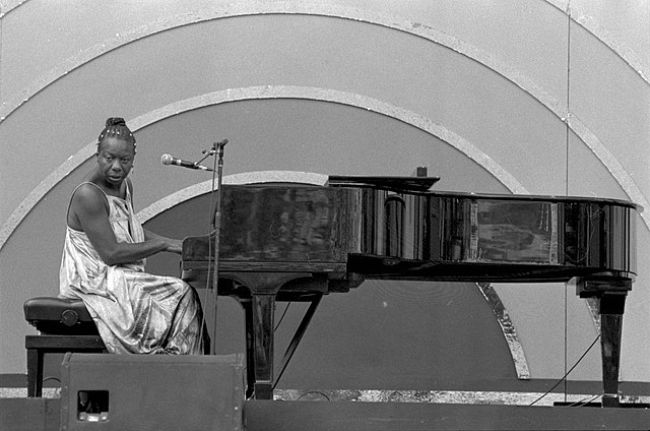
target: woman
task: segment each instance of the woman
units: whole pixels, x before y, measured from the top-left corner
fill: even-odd
[[[97,165],[74,191],[68,208],[66,236],[60,272],[60,297],[81,299],[88,309],[109,352],[114,353],[148,353],[199,354],[203,352],[202,319],[200,305],[195,290],[178,278],[152,275],[144,272],[144,258],[163,251],[181,253],[181,242],[153,234],[144,230],[134,215],[132,204],[132,184],[127,177],[133,166],[136,146],[133,135],[122,118],[109,118],[98,139]]]

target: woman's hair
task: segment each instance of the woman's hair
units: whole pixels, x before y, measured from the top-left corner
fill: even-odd
[[[116,137],[124,140],[133,144],[135,151],[135,146],[136,140],[129,128],[127,127],[124,119],[117,117],[111,117],[106,120],[105,128],[103,129],[98,138],[98,151],[103,140],[109,137]]]

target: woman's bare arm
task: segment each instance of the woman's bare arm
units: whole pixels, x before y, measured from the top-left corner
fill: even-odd
[[[162,237],[151,237],[144,242],[138,243],[128,243],[118,242],[109,222],[109,211],[105,197],[96,187],[88,185],[81,185],[73,195],[70,207],[71,212],[104,262],[108,265],[113,265],[133,262],[160,252],[174,248],[175,244],[167,241]]]

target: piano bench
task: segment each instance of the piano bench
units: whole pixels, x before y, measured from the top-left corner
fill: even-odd
[[[89,353],[106,351],[104,344],[91,317],[82,301],[62,299],[54,297],[38,297],[27,300],[24,304],[24,311],[25,319],[39,331],[40,335],[27,335],[25,339],[25,345],[27,352],[28,397],[38,397],[42,396],[44,355],[50,353],[82,352]]]

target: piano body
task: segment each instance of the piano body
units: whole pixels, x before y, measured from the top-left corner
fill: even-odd
[[[217,292],[237,298],[245,309],[247,341],[248,396],[264,399],[273,398],[273,325],[275,300],[312,302],[284,357],[281,374],[290,359],[323,295],[355,288],[366,279],[440,280],[488,282],[565,282],[575,277],[578,296],[599,298],[604,393],[602,405],[618,405],[618,379],[622,322],[625,300],[635,276],[635,212],[641,209],[629,202],[610,199],[516,195],[495,195],[428,191],[438,178],[430,177],[331,177],[328,186],[292,185],[258,185],[226,186],[222,187]],[[187,237],[183,242],[182,263],[183,278],[195,287],[215,287],[213,281],[215,236]]]

